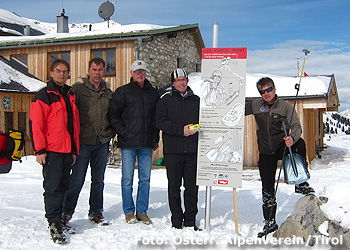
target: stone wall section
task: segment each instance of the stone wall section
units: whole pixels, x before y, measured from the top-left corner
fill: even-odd
[[[172,71],[177,67],[179,57],[182,62],[182,66],[188,74],[192,72],[196,72],[196,66],[201,63],[201,55],[198,51],[194,40],[194,36],[188,31],[183,31],[170,36],[166,34],[154,36],[152,41],[143,41],[139,53],[139,59],[143,60],[147,63],[149,70],[147,78],[154,87],[162,87],[170,84],[170,76]],[[137,41],[134,45],[137,46]]]

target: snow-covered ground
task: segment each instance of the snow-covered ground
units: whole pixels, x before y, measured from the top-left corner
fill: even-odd
[[[102,227],[94,224],[87,219],[90,178],[89,174],[81,194],[77,208],[71,223],[78,231],[73,235],[68,235],[68,245],[57,245],[51,241],[44,216],[41,166],[36,163],[34,156],[24,157],[23,163],[14,163],[13,168],[9,174],[0,175],[0,213],[2,218],[0,222],[0,249],[140,249],[230,249],[238,247],[238,242],[234,239],[256,240],[257,233],[262,229],[263,223],[261,208],[261,185],[257,170],[251,170],[243,171],[243,187],[236,190],[237,194],[239,234],[235,234],[235,227],[233,193],[232,189],[226,188],[213,188],[212,195],[211,231],[194,232],[190,229],[177,230],[171,228],[170,215],[167,199],[167,181],[165,169],[152,170],[150,204],[148,214],[153,219],[153,225],[144,225],[140,223],[131,225],[125,223],[121,205],[121,192],[120,188],[121,170],[114,168],[108,168],[106,172],[105,185],[104,216],[110,220],[111,225]],[[350,199],[348,193],[350,189],[350,153],[349,148],[350,136],[344,135],[332,135],[330,140],[325,140],[328,147],[322,154],[322,158],[312,161],[310,183],[315,189],[318,196],[323,195],[329,198],[328,203],[322,206],[322,210],[332,219],[340,222],[343,227],[350,228]],[[302,196],[294,193],[294,187],[281,182],[277,195],[278,203],[277,220],[278,224],[283,223],[293,210],[294,205]],[[199,196],[197,223],[203,229],[205,222],[205,187],[200,187]],[[259,246],[244,245],[248,248],[265,249],[272,247],[271,243],[267,246],[261,243]],[[306,249],[301,244],[287,249]],[[317,249],[330,249],[330,245],[321,245]],[[284,249],[284,247],[272,246],[276,249]],[[272,240],[272,236],[268,235],[267,240]],[[134,186],[136,190],[137,181],[135,180]]]

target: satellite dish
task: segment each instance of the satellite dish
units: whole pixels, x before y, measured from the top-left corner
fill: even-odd
[[[99,8],[98,11],[99,16],[105,20],[106,21],[108,21],[113,14],[114,12],[114,6],[111,2],[107,1],[107,2],[102,3]]]

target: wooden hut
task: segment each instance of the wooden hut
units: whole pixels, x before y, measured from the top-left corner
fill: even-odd
[[[168,27],[152,25],[126,25],[100,31],[94,31],[81,33],[64,33],[39,36],[5,37],[0,37],[0,55],[9,61],[23,67],[28,72],[45,83],[49,78],[49,69],[52,62],[57,58],[64,59],[70,63],[71,71],[70,78],[66,83],[72,85],[78,77],[86,74],[89,60],[93,57],[102,57],[106,62],[107,72],[104,79],[109,83],[112,91],[130,81],[130,66],[135,59],[143,59],[148,65],[149,72],[147,78],[154,87],[162,87],[170,82],[170,75],[173,69],[181,67],[190,72],[200,71],[201,51],[204,45],[199,29],[198,24],[183,25]],[[153,154],[155,163],[161,155],[158,150]]]

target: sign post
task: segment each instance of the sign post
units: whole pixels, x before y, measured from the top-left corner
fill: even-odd
[[[247,48],[204,48],[202,51],[202,78],[200,98],[200,129],[198,149],[197,184],[209,187],[213,186],[230,187],[234,187],[234,199],[236,204],[236,192],[235,188],[242,186],[243,153],[244,125],[245,88],[246,78],[246,68]],[[211,224],[206,212],[206,226]],[[206,206],[210,207],[210,200],[206,199]],[[237,210],[235,204],[235,215]]]

